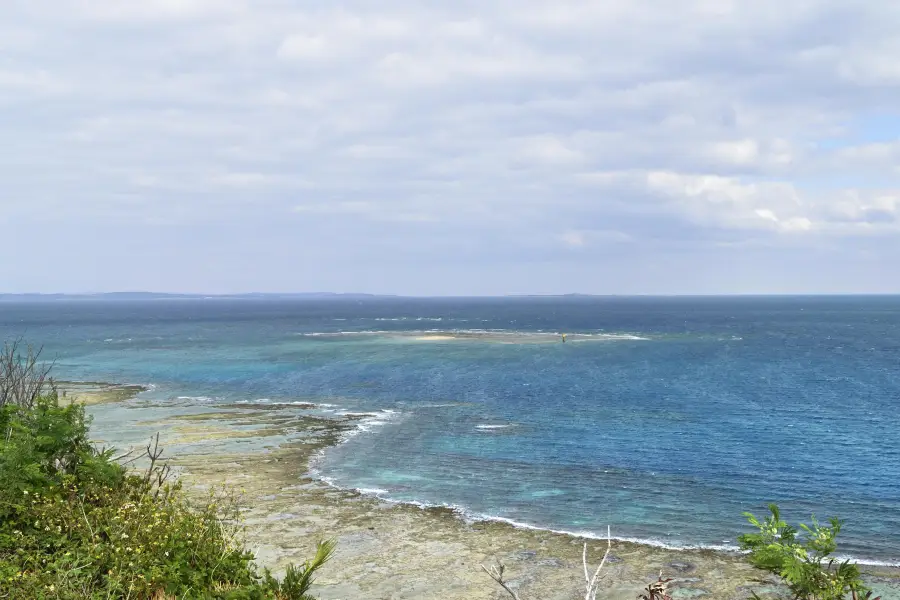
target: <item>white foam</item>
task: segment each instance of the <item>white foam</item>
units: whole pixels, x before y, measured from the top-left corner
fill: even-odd
[[[297,400],[293,401],[281,401],[268,398],[258,398],[253,400],[248,399],[236,400],[234,404],[248,405],[261,404],[274,407],[297,406],[323,410],[327,412],[334,412],[336,405],[325,403],[317,403],[310,401]]]
[[[208,403],[213,402],[221,398],[206,396],[177,396],[175,400],[195,402]]]
[[[554,338],[561,336],[562,332],[524,331],[504,329],[482,329],[478,328],[462,329],[447,329],[433,328],[431,329],[395,330],[369,330],[318,332],[300,332],[295,335],[306,337],[378,336],[407,337],[413,337],[425,334],[442,334],[450,336],[471,336],[475,338],[479,336]],[[650,341],[651,338],[629,333],[565,332],[569,341],[594,341],[598,340],[619,341]],[[416,321],[441,321],[442,318],[423,318],[416,318]],[[404,319],[389,319],[385,318],[375,320],[406,320]]]
[[[842,555],[835,555],[836,562],[850,561],[852,563],[871,566],[900,567],[900,561],[883,561],[871,559],[857,559],[853,557]]]
[[[355,488],[355,491],[361,494],[366,495],[379,497],[379,496],[390,493],[389,491],[381,488]]]
[[[349,439],[363,433],[369,433],[379,428],[396,419],[402,413],[388,409],[375,412],[358,412],[339,410],[335,412],[336,416],[351,417],[362,417],[356,424],[355,428],[349,431],[343,433],[342,437],[339,443],[343,443]]]
[[[508,428],[514,426],[511,424],[480,424],[475,426],[476,429],[485,430],[495,430]]]
[[[403,415],[400,411],[386,409],[376,412],[363,413],[349,411],[341,409],[331,408],[322,410],[342,417],[351,416],[363,416],[353,429],[341,433],[334,447],[342,445],[351,439],[363,433],[370,433]],[[330,447],[323,447],[316,451],[309,460],[308,475],[338,489],[346,489],[337,485],[329,478],[322,475],[318,466],[324,458]],[[335,406],[322,404],[318,406],[327,406],[331,407]]]
[[[357,429],[361,432],[370,432],[387,424],[396,418],[399,413],[391,410],[384,410],[379,413],[371,414],[365,418],[358,424]]]
[[[385,496],[390,492],[379,488],[346,488],[339,485],[331,478],[320,475],[318,471],[311,469],[309,474],[332,488],[344,490],[350,489],[359,493],[375,497],[379,500],[390,504],[412,506],[422,509],[435,508],[445,508],[454,511],[463,520],[468,523],[483,521],[501,522],[518,529],[548,532],[582,539],[607,540],[606,535],[587,530],[569,530],[538,526],[528,523],[490,514],[473,512],[464,506],[448,503],[429,503],[412,500],[399,500]],[[610,540],[615,541],[659,548],[674,551],[697,550],[707,550],[735,554],[746,554],[738,546],[724,542],[720,544],[693,544],[668,542],[653,538],[643,538],[611,535]],[[835,556],[838,561],[848,560],[852,563],[863,565],[893,567],[900,567],[900,562],[863,559],[845,556]]]

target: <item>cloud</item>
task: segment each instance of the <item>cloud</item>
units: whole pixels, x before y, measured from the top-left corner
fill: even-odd
[[[521,140],[521,156],[527,161],[552,166],[557,165],[581,164],[585,158],[581,152],[571,149],[562,141],[556,138],[548,136],[539,136]]]
[[[579,249],[602,244],[619,244],[631,242],[632,240],[631,236],[622,232],[607,230],[566,230],[558,237],[564,246],[573,249]]]
[[[316,35],[312,35],[295,34],[287,37],[282,41],[278,51],[278,56],[282,58],[300,60],[314,60],[326,58],[330,55],[334,54],[337,50],[329,47],[328,43],[324,37]]]
[[[4,221],[78,227],[108,226],[140,229],[149,223],[196,227],[246,222],[304,232],[285,236],[285,248],[305,240],[386,249],[381,240],[391,237],[391,261],[406,246],[410,265],[419,257],[471,252],[471,261],[568,261],[628,246],[640,262],[689,242],[714,253],[719,244],[794,245],[811,253],[822,246],[849,248],[859,240],[900,234],[900,117],[900,46],[896,39],[900,9],[888,2],[686,0],[678,3],[564,0],[551,5],[532,0],[422,5],[408,0],[306,4],[280,0],[149,0],[132,4],[105,0],[63,0],[54,3],[13,1],[0,24],[0,117],[6,153],[0,167]],[[374,250],[359,260],[388,260]]]

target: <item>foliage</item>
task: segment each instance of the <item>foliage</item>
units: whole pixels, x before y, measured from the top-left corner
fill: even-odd
[[[812,516],[812,526],[800,524],[799,529],[791,526],[782,519],[777,505],[771,503],[769,507],[771,514],[763,522],[750,513],[744,513],[748,521],[758,529],[758,533],[744,534],[739,537],[741,548],[750,552],[750,561],[756,567],[779,575],[790,590],[794,598],[801,600],[843,600],[849,594],[855,599],[861,595],[866,598],[870,598],[870,591],[863,585],[858,566],[847,561],[838,562],[832,556],[837,550],[836,539],[844,523],[836,518],[831,518],[828,525],[821,524]]]
[[[191,502],[178,483],[167,483],[168,466],[158,466],[159,448],[147,446],[151,466],[141,473],[115,462],[110,451],[98,451],[88,440],[89,421],[82,405],[59,406],[55,393],[35,398],[30,404],[8,403],[0,409],[0,599],[151,599],[308,600],[313,574],[328,560],[334,549],[334,542],[320,542],[315,558],[298,568],[290,567],[285,578],[279,582],[267,571],[259,575],[252,556],[239,541],[239,512],[235,497],[225,490],[212,491],[202,503]]]
[[[662,573],[661,572],[657,580],[657,581],[651,583],[644,591],[645,592],[638,596],[639,600],[673,600],[672,596],[668,594],[668,585],[674,579],[670,578],[663,578]]]
[[[288,599],[309,600],[313,597],[306,594],[311,587],[313,574],[329,560],[336,548],[336,541],[332,540],[320,541],[315,556],[298,568],[292,565],[288,566],[283,580],[280,582],[273,578],[268,570],[265,571],[265,580],[268,587],[275,591],[276,595]]]

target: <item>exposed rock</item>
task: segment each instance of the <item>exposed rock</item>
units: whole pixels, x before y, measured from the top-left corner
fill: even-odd
[[[135,421],[153,419],[153,425],[174,448],[175,462],[186,485],[201,490],[225,483],[244,489],[248,546],[257,551],[257,561],[279,572],[288,564],[302,562],[310,556],[318,539],[337,538],[337,552],[316,580],[315,594],[323,600],[386,599],[496,600],[504,595],[479,567],[503,561],[508,577],[526,600],[571,600],[583,588],[582,539],[547,531],[518,529],[505,523],[490,521],[467,523],[452,508],[430,508],[388,503],[351,491],[337,490],[307,476],[309,460],[320,450],[339,441],[342,434],[356,426],[351,421],[305,416],[294,407],[236,407],[225,415],[220,405],[210,420],[191,419],[192,430],[184,430],[185,423],[161,414],[158,405],[133,409]],[[752,589],[763,595],[771,589],[741,555],[703,551],[678,551],[615,541],[604,571],[599,600],[632,600],[661,571],[677,579],[672,589],[684,598],[746,599]],[[595,569],[605,549],[605,542],[590,541],[589,562]],[[248,439],[219,434],[232,428],[264,438],[265,443],[247,444]],[[891,582],[899,581],[897,570],[883,569],[879,572]],[[198,428],[205,422],[211,437],[201,441]],[[685,586],[702,580],[703,588]],[[679,582],[677,576],[689,573],[691,577]],[[180,439],[174,425],[182,425]]]
[[[688,562],[678,561],[669,563],[668,562],[668,567],[679,573],[688,573],[693,571],[696,569],[696,565]]]

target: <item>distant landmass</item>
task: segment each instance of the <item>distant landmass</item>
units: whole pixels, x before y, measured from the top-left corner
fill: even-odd
[[[98,300],[122,301],[135,300],[169,300],[234,299],[347,299],[387,297],[397,296],[355,293],[312,292],[306,293],[254,293],[232,294],[184,294],[141,292],[110,292],[112,293],[78,294],[51,293],[47,294],[36,293],[0,294],[0,302],[20,301]]]

